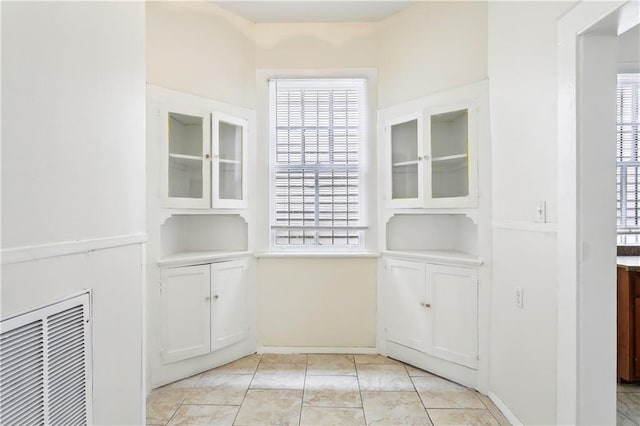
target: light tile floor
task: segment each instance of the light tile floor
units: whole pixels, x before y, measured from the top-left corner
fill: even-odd
[[[177,425],[182,424],[219,425],[509,425],[508,421],[487,397],[475,391],[397,361],[376,355],[311,354],[301,355],[256,354],[154,390],[147,400],[147,425]]]
[[[632,426],[640,426],[640,385],[636,384],[617,384],[617,425]]]

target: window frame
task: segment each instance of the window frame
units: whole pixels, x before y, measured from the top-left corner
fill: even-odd
[[[631,109],[632,119],[634,112],[637,121],[626,123],[618,121],[619,99],[618,95],[620,84],[620,76],[628,76],[629,84],[640,88],[640,72],[619,72],[617,76],[616,93],[616,174],[618,175],[618,169],[621,168],[631,167],[640,168],[640,135],[640,120],[638,120],[640,105],[640,93],[632,94]],[[625,161],[618,161],[618,153],[620,150],[620,134],[619,130],[621,126],[630,126],[632,133],[631,140],[637,141],[635,158]],[[618,244],[625,244],[640,245],[640,223],[635,227],[619,226],[618,217],[616,219],[616,231]],[[620,173],[620,177],[619,190],[616,190],[616,201],[619,206],[619,220],[621,221],[627,217],[626,212],[626,206],[628,202],[627,179],[627,175]],[[640,205],[636,210],[635,217],[637,222],[640,222]],[[632,96],[636,97],[635,104]],[[636,192],[640,193],[640,187]],[[640,200],[640,197],[635,197]]]
[[[372,143],[369,139],[369,128],[371,118],[369,100],[369,91],[370,79],[362,75],[352,76],[348,75],[330,76],[320,75],[271,76],[267,80],[267,108],[268,150],[269,154],[268,165],[269,180],[268,195],[269,207],[268,230],[269,252],[274,253],[328,254],[335,253],[365,253],[367,245],[367,236],[369,228],[367,224],[368,197],[366,191],[368,147]],[[359,244],[339,246],[333,245],[319,245],[316,238],[316,244],[310,245],[301,244],[297,245],[282,245],[276,244],[276,234],[275,230],[282,227],[275,225],[275,179],[278,166],[276,159],[276,110],[275,106],[276,88],[274,82],[278,80],[334,81],[343,80],[362,81],[359,96],[360,107],[358,159],[358,193],[359,225],[347,227],[359,232]],[[309,169],[320,168],[324,166],[316,167],[309,165]],[[334,227],[334,229],[341,229],[346,227]],[[330,164],[323,168],[332,168]]]

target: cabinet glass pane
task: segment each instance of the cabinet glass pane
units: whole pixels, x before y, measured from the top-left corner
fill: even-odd
[[[431,117],[431,154],[433,158],[457,155],[466,155],[467,151],[468,135],[468,112],[466,109],[433,115]]]
[[[391,126],[391,147],[392,163],[394,164],[409,161],[416,161],[418,157],[417,134],[417,128],[418,126],[417,119]]]
[[[169,153],[176,154],[197,156],[201,157],[203,149],[203,118],[199,117],[169,112]]]
[[[468,110],[464,109],[430,116],[432,165],[431,171],[432,197],[437,198],[463,197],[469,195],[468,162]]]
[[[168,123],[169,140],[168,188],[168,197],[187,198],[203,198],[203,118],[195,116],[169,112]]]
[[[219,165],[219,195],[220,199],[238,200],[242,199],[242,163],[228,163],[221,161]]]
[[[412,164],[393,166],[392,169],[392,199],[411,199],[418,198],[418,166],[417,162]]]
[[[220,159],[229,160],[240,162],[242,158],[242,150],[243,146],[242,135],[242,126],[238,125],[235,125],[223,122],[219,122],[219,153]]]
[[[169,184],[169,197],[194,198],[203,198],[203,171],[202,160],[170,157],[169,158],[168,176]]]
[[[219,172],[218,181],[219,189],[218,193],[220,199],[237,200],[242,200],[242,170],[243,130],[242,126],[228,123],[220,121],[218,126],[219,156]]]

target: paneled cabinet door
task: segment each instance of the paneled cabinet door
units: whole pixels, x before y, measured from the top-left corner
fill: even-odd
[[[248,121],[219,113],[212,113],[212,208],[246,208],[247,193],[247,181],[246,177],[247,157]]]
[[[387,320],[386,334],[387,340],[422,352],[426,351],[428,344],[429,330],[428,326],[430,313],[426,303],[425,263],[388,258],[387,263],[388,285],[386,294]]]
[[[247,337],[249,327],[247,317],[247,275],[248,271],[247,260],[237,260],[217,263],[211,265],[211,352],[243,340]]]
[[[162,273],[161,294],[162,358],[167,363],[189,358],[210,352],[210,265],[198,265],[193,266],[163,269]]]
[[[474,269],[430,264],[427,267],[427,282],[428,302],[430,306],[431,318],[428,344],[426,352],[430,355],[445,359],[472,368],[477,368],[478,364],[477,356],[478,350],[478,296],[477,273]]]

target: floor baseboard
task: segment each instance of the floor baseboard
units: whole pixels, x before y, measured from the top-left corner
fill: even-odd
[[[488,396],[493,402],[496,406],[513,426],[522,426],[523,424],[511,411],[501,399],[493,392],[489,392]]]
[[[306,354],[315,353],[338,354],[377,354],[378,352],[375,347],[300,347],[268,346],[258,345],[257,352],[261,354]]]

